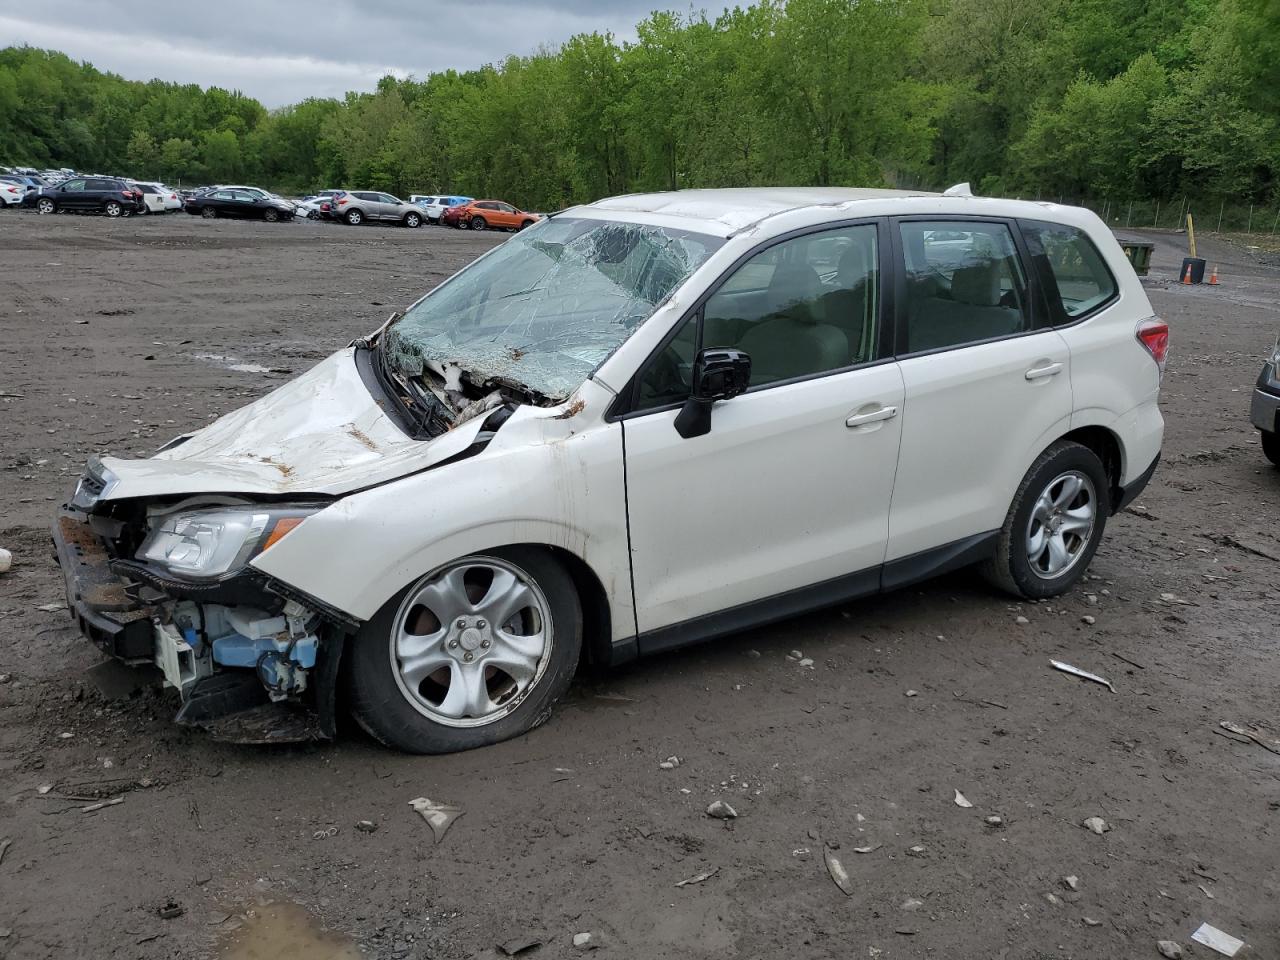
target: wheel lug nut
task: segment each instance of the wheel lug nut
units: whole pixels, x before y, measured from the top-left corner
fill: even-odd
[[[456,639],[449,641],[449,648],[457,648],[459,644],[457,640]]]
[[[465,618],[459,618],[457,622],[457,626],[461,629],[467,627],[467,622]]]
[[[476,621],[476,627],[483,630],[486,626],[486,622],[482,619]]]
[[[487,649],[491,646],[491,641],[487,640],[483,640],[481,644],[483,648]]]
[[[464,662],[471,662],[473,659],[473,654],[469,652],[464,654]]]

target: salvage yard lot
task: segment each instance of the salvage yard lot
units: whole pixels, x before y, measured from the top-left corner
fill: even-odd
[[[526,737],[475,752],[437,757],[398,756],[347,728],[336,745],[273,749],[228,746],[174,726],[168,694],[106,702],[82,673],[99,659],[61,610],[62,580],[49,555],[47,524],[91,451],[142,455],[300,373],[504,238],[446,230],[247,223],[152,217],[127,220],[7,213],[0,220],[10,282],[0,303],[0,545],[15,552],[15,569],[0,577],[0,845],[0,957],[238,957],[255,944],[280,956],[346,956],[338,946],[285,949],[294,904],[376,957],[487,958],[511,940],[542,940],[537,956],[566,956],[577,932],[616,957],[1144,957],[1207,921],[1247,941],[1251,957],[1280,957],[1280,755],[1220,734],[1220,720],[1277,731],[1280,475],[1265,463],[1248,419],[1249,390],[1280,324],[1280,262],[1208,240],[1200,245],[1225,282],[1218,289],[1175,284],[1181,238],[1159,234],[1148,293],[1173,333],[1163,404],[1167,425],[1163,464],[1134,508],[1112,520],[1084,587],[1047,604],[1014,603],[966,572],[579,681],[549,723]],[[424,796],[465,810],[439,846],[408,801]],[[1052,670],[1050,657],[1108,677],[1116,691]],[[824,843],[852,876],[847,898],[823,866]],[[703,814],[719,798],[741,815],[725,823]],[[1102,836],[1080,826],[1090,816],[1108,821]]]

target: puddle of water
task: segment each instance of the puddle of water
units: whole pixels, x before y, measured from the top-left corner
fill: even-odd
[[[228,937],[219,956],[222,960],[363,960],[351,939],[335,932],[323,930],[315,917],[298,904],[283,902],[256,907],[239,928]]]
[[[240,361],[236,358],[222,355],[199,353],[193,356],[198,359],[219,364],[227,369],[238,372],[264,374],[271,372],[271,368],[262,365]]]

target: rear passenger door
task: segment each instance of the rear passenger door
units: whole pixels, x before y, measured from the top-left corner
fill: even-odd
[[[890,513],[887,561],[898,560],[999,529],[1025,471],[1048,444],[1068,430],[1072,409],[1070,354],[1066,342],[1051,326],[1039,282],[1015,223],[1002,220],[903,218],[892,229],[898,266],[896,348],[904,383],[901,448]],[[888,570],[885,585],[894,585]]]

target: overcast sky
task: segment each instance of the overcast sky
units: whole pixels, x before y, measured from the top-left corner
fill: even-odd
[[[213,4],[167,0],[60,0],[48,3],[25,0],[0,0],[0,47],[21,43],[58,50],[130,79],[157,79],[239,89],[273,108],[311,96],[340,96],[348,90],[370,90],[385,73],[422,77],[435,70],[472,68],[516,54],[531,54],[542,44],[557,44],[580,32],[609,31],[622,40],[634,38],[634,25],[655,8],[688,11],[692,6],[718,14],[727,4],[713,0],[456,0],[222,0]]]

